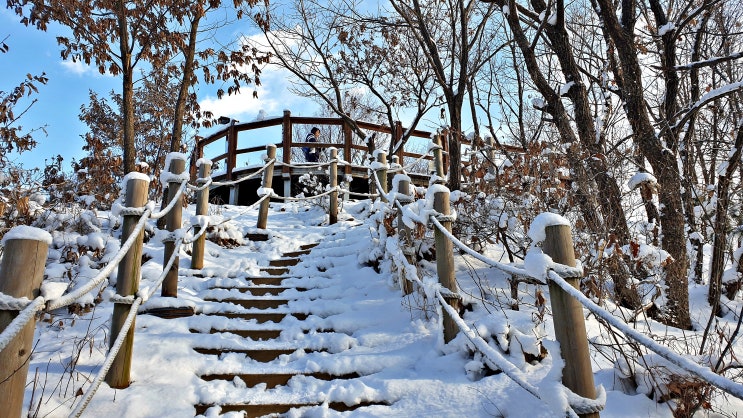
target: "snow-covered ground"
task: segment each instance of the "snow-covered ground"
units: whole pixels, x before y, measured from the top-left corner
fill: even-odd
[[[195,404],[235,402],[320,403],[288,412],[291,417],[373,416],[386,417],[562,417],[563,394],[559,392],[560,367],[559,348],[554,340],[546,288],[521,284],[519,311],[509,309],[510,293],[505,274],[469,257],[455,256],[458,281],[466,302],[473,302],[464,319],[517,367],[530,383],[540,389],[541,401],[501,374],[493,374],[483,367],[485,360],[470,350],[468,340],[462,335],[445,345],[437,308],[419,294],[402,295],[390,262],[383,259],[376,267],[364,263],[378,253],[381,238],[377,226],[369,220],[370,202],[346,202],[339,224],[327,227],[323,209],[307,204],[271,204],[268,241],[246,242],[234,248],[222,248],[208,240],[203,278],[190,269],[190,257],[184,249],[181,253],[178,299],[153,297],[141,308],[192,305],[198,314],[189,318],[165,319],[143,314],[136,318],[131,387],[117,391],[103,384],[82,416],[96,417],[193,417]],[[24,404],[29,416],[48,417],[68,416],[94,377],[107,352],[114,277],[101,290],[101,301],[92,311],[69,314],[66,310],[45,316],[38,325]],[[213,301],[239,295],[239,291],[213,288],[248,285],[248,277],[266,275],[260,268],[307,243],[320,243],[290,271],[291,277],[281,285],[296,285],[308,291],[288,290],[280,296],[290,300],[288,306],[276,310],[309,313],[304,322],[289,316],[277,325],[282,331],[277,340],[256,342],[230,334],[208,334],[208,330],[221,327],[272,328],[276,325],[230,320],[205,314],[243,309],[231,304]],[[592,347],[596,383],[606,389],[606,406],[601,417],[672,417],[668,404],[657,403],[640,391],[626,390],[614,370],[614,357]],[[227,372],[237,373],[282,372],[323,372],[340,375],[356,371],[361,377],[326,381],[300,375],[278,388],[248,387],[241,380],[204,382],[199,375]],[[99,249],[105,255],[117,250],[116,240],[104,238],[111,227],[108,216],[99,215],[95,228],[80,234],[54,235],[54,239]],[[192,347],[229,348],[291,348],[299,344],[309,350],[299,350],[268,363],[259,363],[240,354],[213,356],[198,354]],[[212,207],[212,223],[234,217],[221,227],[238,238],[255,231],[257,209],[242,214],[244,207]],[[48,282],[61,281],[70,270],[79,284],[95,274],[101,267],[84,255],[78,261],[82,267],[71,270],[65,253],[52,252],[47,270]],[[158,233],[145,244],[145,255],[151,258],[143,265],[143,288],[162,272],[163,248]],[[716,409],[731,417],[743,413],[743,402],[733,398],[723,401],[716,398]],[[608,343],[611,339],[592,315],[587,322],[589,340]],[[384,403],[341,413],[328,408],[329,401],[356,404],[361,402]],[[206,416],[242,416],[213,407],[204,412]],[[542,344],[548,353],[541,361],[534,360]],[[495,259],[502,255],[495,246],[486,253]],[[183,212],[185,221],[194,213],[193,205]],[[423,262],[424,281],[430,263]]]

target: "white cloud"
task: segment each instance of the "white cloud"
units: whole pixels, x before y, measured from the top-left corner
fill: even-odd
[[[308,99],[296,96],[289,91],[292,75],[287,71],[274,66],[265,67],[261,77],[261,86],[257,87],[258,98],[253,98],[254,85],[243,86],[239,94],[229,96],[225,95],[220,100],[214,95],[208,95],[199,101],[202,111],[207,110],[211,111],[215,117],[224,116],[231,117],[242,122],[253,121],[261,110],[269,117],[277,117],[282,115],[285,109],[291,110],[295,114],[307,114],[308,109],[316,107],[315,103]]]
[[[111,78],[115,76],[107,72],[105,74],[101,74],[98,69],[98,68],[84,63],[81,61],[64,60],[59,62],[61,66],[62,66],[66,73],[74,75],[80,77],[87,76],[85,77],[106,78]]]
[[[96,74],[99,72],[90,66],[80,61],[64,60],[59,62],[66,72],[71,73],[75,75],[80,76],[91,74]]]

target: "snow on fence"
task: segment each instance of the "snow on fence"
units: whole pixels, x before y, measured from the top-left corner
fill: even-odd
[[[195,185],[188,184],[188,174],[185,170],[186,155],[172,152],[165,161],[168,171],[163,171],[160,180],[168,186],[167,206],[158,212],[154,212],[155,203],[146,201],[150,178],[142,173],[129,173],[122,181],[123,207],[115,209],[123,218],[120,250],[100,272],[88,282],[62,297],[48,300],[39,295],[51,235],[41,229],[22,226],[13,228],[4,236],[5,251],[0,268],[0,370],[8,378],[0,383],[0,398],[4,401],[8,416],[20,416],[35,324],[36,313],[40,311],[48,312],[71,305],[102,283],[118,267],[116,295],[111,299],[114,303],[109,351],[97,375],[70,416],[80,417],[104,379],[113,388],[125,388],[129,386],[133,339],[133,325],[139,306],[145,303],[160,287],[162,296],[177,297],[178,255],[182,244],[193,244],[191,268],[203,268],[205,237],[208,225],[209,186],[231,186],[263,174],[259,200],[224,222],[228,221],[260,205],[257,228],[266,229],[270,198],[290,200],[310,200],[330,195],[331,199],[329,218],[331,223],[336,223],[338,204],[337,165],[346,163],[337,159],[337,149],[331,149],[331,161],[312,167],[317,168],[328,166],[331,184],[324,194],[303,198],[283,198],[275,194],[271,188],[277,146],[269,144],[264,166],[254,173],[235,181],[213,182],[211,176],[211,161],[203,159],[197,160],[198,174]],[[147,220],[166,217],[166,228],[171,234],[164,239],[164,271],[151,288],[139,289],[143,233]],[[187,187],[197,193],[193,235],[187,238],[182,228],[183,195]]]
[[[460,299],[453,276],[452,245],[481,261],[510,274],[529,277],[542,284],[546,278],[550,293],[556,338],[561,347],[561,354],[564,360],[563,383],[568,406],[565,414],[573,416],[599,417],[598,412],[604,408],[606,394],[602,386],[595,389],[588,349],[588,343],[582,307],[586,308],[628,337],[700,379],[723,390],[736,398],[743,399],[743,386],[696,363],[660,344],[634,329],[599,306],[580,292],[578,284],[583,271],[575,259],[569,223],[561,216],[545,213],[535,218],[528,235],[535,241],[543,242],[541,253],[537,250],[528,255],[524,262],[533,264],[522,269],[490,259],[465,245],[451,233],[452,217],[449,206],[449,191],[443,184],[442,150],[438,142],[440,138],[434,137],[434,142],[428,149],[434,153],[437,174],[432,179],[423,205],[413,200],[409,193],[410,178],[405,175],[405,169],[396,164],[390,171],[384,153],[379,153],[377,161],[369,167],[382,200],[398,210],[398,227],[400,239],[390,242],[398,248],[386,248],[400,273],[402,292],[411,294],[413,282],[442,306],[444,339],[449,342],[460,331],[468,338],[493,369],[498,369],[536,398],[541,399],[539,392],[535,386],[525,380],[520,370],[467,326],[458,313]],[[414,254],[410,245],[410,231],[415,223],[434,226],[438,284],[423,283],[418,277],[414,263]],[[393,191],[387,192],[387,171],[402,172],[392,181]]]

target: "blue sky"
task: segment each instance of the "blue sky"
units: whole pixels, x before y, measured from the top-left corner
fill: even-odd
[[[41,131],[35,137],[39,144],[34,150],[18,155],[11,155],[11,161],[23,164],[24,168],[43,167],[44,161],[58,154],[64,158],[63,169],[69,170],[72,159],[84,157],[82,136],[88,129],[78,118],[81,106],[88,103],[88,92],[90,88],[106,98],[111,90],[120,91],[120,78],[101,75],[94,69],[79,63],[66,62],[61,59],[56,37],[65,29],[57,25],[51,25],[46,33],[18,24],[19,18],[3,7],[0,11],[0,40],[7,38],[5,42],[11,48],[7,54],[0,54],[0,90],[7,91],[24,79],[28,73],[35,75],[45,72],[49,80],[47,84],[39,86],[38,101],[23,118],[21,124],[26,129],[46,125],[47,137]],[[296,115],[313,115],[318,107],[312,101],[292,96],[287,90],[289,74],[271,67],[264,71],[258,99],[252,98],[253,87],[249,86],[243,89],[242,93],[217,100],[216,93],[219,86],[209,85],[200,86],[198,93],[202,107],[212,110],[216,116],[224,115],[243,121],[253,120],[262,109],[269,116],[280,115],[286,108]],[[228,29],[227,36],[238,37],[238,29]],[[203,136],[213,130],[200,132]]]

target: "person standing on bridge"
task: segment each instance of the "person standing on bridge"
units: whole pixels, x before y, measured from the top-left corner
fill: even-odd
[[[317,148],[313,147],[304,147],[303,149],[306,161],[316,163],[319,159],[319,153]],[[313,127],[310,134],[307,135],[305,142],[316,142],[320,135],[320,129],[316,127]]]

